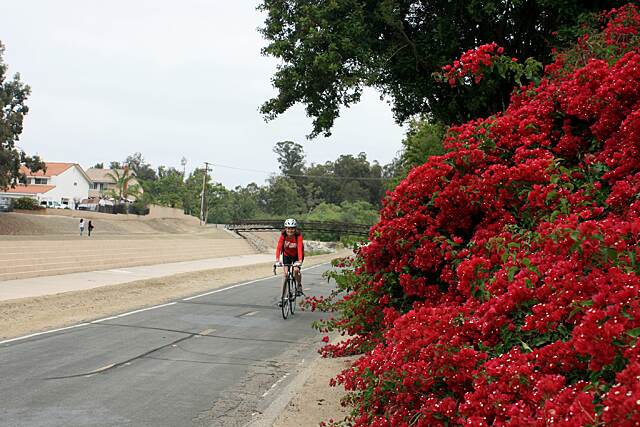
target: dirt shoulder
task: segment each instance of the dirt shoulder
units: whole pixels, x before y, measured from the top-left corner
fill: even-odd
[[[318,426],[320,422],[332,419],[336,421],[343,420],[350,412],[350,408],[342,407],[340,402],[346,393],[342,386],[330,387],[329,381],[353,363],[358,358],[355,356],[331,359],[318,358],[309,366],[306,380],[273,423],[272,427]]]
[[[222,287],[229,284],[266,277],[272,274],[272,263],[255,264],[257,265],[208,270],[137,281],[85,290],[38,297],[9,300],[0,302],[0,339],[10,338],[38,331],[62,327],[152,305],[159,304],[179,298]],[[316,265],[338,257],[348,255],[348,250],[340,253],[308,257],[305,262],[305,267]]]

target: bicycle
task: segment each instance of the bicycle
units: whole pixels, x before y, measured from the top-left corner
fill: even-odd
[[[295,311],[297,294],[296,292],[297,284],[293,272],[295,267],[299,267],[292,264],[286,264],[282,265],[274,264],[273,268],[274,276],[276,273],[276,269],[278,266],[289,267],[287,276],[284,283],[281,296],[281,305],[282,315],[284,319],[288,318],[289,314],[294,315]]]

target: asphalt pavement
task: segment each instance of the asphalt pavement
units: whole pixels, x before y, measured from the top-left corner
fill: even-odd
[[[244,426],[270,406],[282,389],[315,357],[322,336],[310,327],[322,314],[297,311],[294,317],[284,320],[277,305],[282,278],[278,276],[234,285],[158,306],[84,323],[56,331],[0,342],[0,426]],[[308,268],[303,274],[306,295],[328,294],[333,286],[320,276],[328,264]]]

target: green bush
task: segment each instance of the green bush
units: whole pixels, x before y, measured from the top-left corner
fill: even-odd
[[[373,225],[379,218],[379,214],[376,208],[367,202],[363,201],[355,202],[344,202],[338,205],[323,202],[317,206],[308,214],[300,217],[301,221],[326,221],[347,222]],[[310,231],[305,233],[305,238],[314,240],[327,241],[340,241],[348,247],[357,241],[366,240],[364,237],[341,235],[335,232]]]
[[[14,203],[14,209],[31,210],[36,210],[43,209],[39,204],[37,200],[27,197],[23,197],[16,199]]]
[[[145,204],[143,200],[136,200],[135,202],[129,205],[128,209],[128,213],[131,214],[142,215],[146,215],[149,213],[149,209],[146,203]]]

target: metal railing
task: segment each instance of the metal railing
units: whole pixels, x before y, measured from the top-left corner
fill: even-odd
[[[351,223],[347,222],[325,221],[298,221],[298,227],[303,231],[313,231],[338,233],[344,235],[368,236],[371,226],[366,224]],[[227,229],[238,232],[261,231],[266,231],[279,230],[283,228],[283,220],[243,220],[234,222],[224,225]]]

